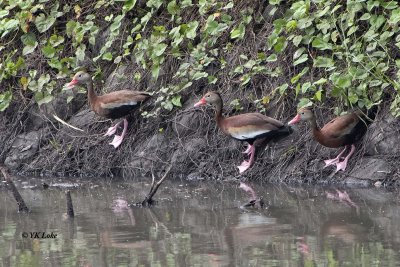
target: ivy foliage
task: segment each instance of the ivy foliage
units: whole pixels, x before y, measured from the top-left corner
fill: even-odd
[[[256,12],[254,6],[263,5],[265,1],[250,1],[243,8],[237,1],[221,0],[151,0],[147,1],[125,0],[60,1],[40,0],[0,0],[0,111],[4,111],[13,100],[21,96],[34,98],[38,105],[50,102],[61,89],[63,83],[86,59],[98,65],[98,72],[102,72],[102,66],[136,63],[143,71],[148,71],[155,81],[161,78],[163,69],[173,60],[178,63],[177,70],[167,84],[158,89],[161,93],[156,101],[158,108],[151,115],[181,106],[181,94],[200,79],[210,85],[223,85],[225,79],[239,80],[238,87],[243,88],[251,85],[251,81],[258,77],[278,78],[290,73],[277,88],[265,93],[263,99],[253,99],[259,108],[269,102],[271,98],[291,95],[299,99],[300,106],[331,100],[340,101],[344,106],[368,108],[379,103],[389,95],[393,115],[400,116],[399,52],[400,44],[399,24],[400,20],[400,7],[397,1],[369,0],[318,0],[292,1],[270,0],[267,15]],[[271,24],[272,28],[260,50],[253,53],[239,53],[235,62],[227,59],[238,45],[242,45],[255,34],[254,26]],[[279,63],[286,55],[290,56],[290,72],[284,70]],[[138,82],[143,76],[138,72],[132,76]],[[209,71],[212,65],[218,66],[219,71]],[[239,110],[240,102],[230,103]]]
[[[299,106],[310,105],[314,102],[321,102],[328,98],[333,98],[338,100],[348,107],[357,106],[361,108],[367,108],[380,103],[385,95],[392,95],[391,111],[394,116],[400,116],[400,86],[399,81],[400,73],[399,69],[400,41],[399,27],[400,17],[400,7],[398,1],[356,0],[339,1],[327,0],[307,0],[305,1],[287,1],[284,15],[273,22],[274,29],[268,40],[268,48],[282,54],[289,47],[295,47],[292,57],[292,65],[300,70],[286,83],[282,84],[279,88],[280,93],[284,94],[290,88],[295,90],[295,94],[300,98]],[[286,1],[270,0],[271,4],[278,8]],[[314,79],[302,79],[306,74],[313,72]]]

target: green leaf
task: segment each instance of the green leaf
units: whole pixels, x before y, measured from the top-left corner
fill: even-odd
[[[3,32],[1,36],[2,37],[6,36],[9,32],[13,31],[18,29],[19,23],[20,22],[16,19],[9,19],[7,18],[0,21],[0,33]]]
[[[204,78],[208,76],[208,73],[204,72],[196,72],[192,77],[192,79],[197,80],[202,79],[200,78]]]
[[[350,74],[345,74],[345,75],[338,73],[334,73],[333,75],[332,73],[331,79],[335,86],[339,87],[340,88],[348,88],[350,87],[352,82],[352,78]]]
[[[320,79],[312,84],[316,85],[321,85],[326,83],[327,81],[327,79],[323,78]]]
[[[287,22],[286,26],[286,30],[287,32],[291,32],[297,28],[297,22],[296,20],[292,20],[288,22]]]
[[[382,81],[380,80],[373,80],[369,82],[369,86],[372,87],[380,86],[382,83]]]
[[[308,60],[308,54],[302,54],[297,60],[293,62],[293,66],[295,66],[305,62]]]
[[[291,83],[294,84],[298,82],[300,78],[306,74],[308,72],[309,68],[310,67],[305,67],[300,73],[291,78]]]
[[[293,42],[294,45],[298,47],[299,44],[301,43],[303,36],[299,35],[294,37],[292,42]]]
[[[53,45],[51,46],[56,47],[64,42],[64,37],[54,34],[49,38],[49,40],[48,41],[50,45]]]
[[[267,39],[267,45],[268,49],[271,49],[275,43],[276,43],[279,36],[277,34],[273,32],[273,33],[270,34]]]
[[[234,3],[233,2],[229,2],[226,6],[221,9],[230,9],[234,7]]]
[[[35,100],[39,106],[40,106],[47,103],[51,102],[53,100],[53,96],[47,92],[36,92],[35,95]]]
[[[40,15],[36,17],[35,22],[36,27],[40,33],[44,33],[45,32],[53,25],[56,20],[56,18],[51,16],[46,17],[44,13],[41,13]]]
[[[2,18],[8,15],[9,14],[9,10],[3,10],[5,9],[1,10],[0,11],[0,18]]]
[[[173,105],[178,107],[182,107],[181,100],[181,96],[179,95],[175,96],[171,99],[171,101]]]
[[[216,76],[210,75],[208,77],[208,83],[211,84],[215,84],[218,80],[218,78]]]
[[[275,54],[271,54],[271,55],[267,57],[265,61],[268,62],[273,62],[277,61],[277,55]]]
[[[172,15],[176,15],[180,11],[180,7],[177,4],[175,0],[168,2],[167,8],[168,12]]]
[[[314,98],[315,99],[320,102],[321,102],[322,98],[322,90],[319,90],[315,93]]]
[[[280,53],[281,52],[286,48],[287,44],[286,38],[282,36],[278,38],[277,38],[276,42],[274,46],[274,49],[276,53]]]
[[[382,15],[372,15],[369,21],[371,25],[372,30],[377,30],[386,22],[386,18]],[[395,15],[393,19],[396,19],[397,15]],[[389,22],[392,18],[392,16],[390,20],[389,18]],[[392,14],[393,16],[393,13]]]
[[[250,60],[246,62],[243,66],[248,69],[250,69],[254,67],[255,64],[256,66],[256,61],[252,59],[250,59]]]
[[[193,5],[192,2],[192,0],[184,0],[180,1],[180,4],[182,8],[185,8]]]
[[[316,37],[312,42],[312,46],[321,50],[330,50],[332,49],[332,45],[320,37]]]
[[[198,27],[199,24],[198,21],[193,21],[187,24],[188,28],[186,32],[186,37],[193,40],[196,36],[196,31]]]
[[[80,44],[77,48],[75,53],[77,61],[81,61],[80,62],[84,61],[85,57],[86,45],[84,44]],[[112,55],[111,57],[110,61],[112,59]]]
[[[362,61],[364,58],[364,54],[360,54],[358,55],[353,57],[352,60],[353,62],[357,63],[362,62]]]
[[[45,57],[49,58],[53,58],[56,52],[56,50],[53,46],[49,45],[46,46],[42,48],[42,53],[43,53]]]
[[[163,43],[159,43],[155,46],[154,46],[153,50],[152,57],[158,57],[162,55],[165,51],[167,47],[167,44]]]
[[[314,66],[316,67],[320,67],[329,68],[334,67],[334,62],[331,58],[319,56],[315,59],[314,60]]]
[[[306,49],[305,47],[300,47],[302,48],[297,49],[293,55],[293,59],[296,59],[301,56]]]
[[[112,53],[110,52],[108,52],[104,54],[103,53],[102,58],[104,60],[111,61],[113,58]]]
[[[243,86],[247,84],[251,79],[251,78],[250,74],[246,74],[244,75],[240,78],[241,84],[239,85]]]
[[[0,94],[0,112],[2,112],[7,109],[7,108],[11,102],[13,96],[11,91],[7,91],[7,92]]]
[[[393,9],[391,15],[388,22],[392,24],[395,24],[399,22],[400,20],[400,8],[398,8],[394,10]]]
[[[299,107],[297,108],[302,108],[309,107],[313,105],[313,102],[308,98],[301,98],[297,106]]]
[[[23,55],[26,55],[31,53],[34,51],[38,44],[36,37],[33,33],[29,32],[31,33],[27,33],[21,36],[21,40],[24,45],[23,51]]]
[[[283,30],[285,27],[287,23],[285,19],[279,18],[281,19],[277,19],[273,21],[274,28],[274,32],[277,34],[280,34]]]
[[[286,82],[285,84],[280,85],[277,89],[279,91],[280,95],[283,95],[289,86]]]
[[[231,40],[232,39],[237,39],[235,38],[242,39],[243,39],[245,32],[245,27],[243,23],[241,23],[238,27],[233,29],[230,33]]]
[[[383,8],[391,10],[392,9],[394,9],[398,7],[398,5],[397,1],[390,0],[392,1],[388,1],[381,4]]]
[[[279,5],[282,0],[269,0],[269,3],[272,5]]]
[[[311,83],[309,82],[305,82],[303,85],[302,83],[301,90],[303,94],[307,93],[308,89],[311,87]]]
[[[136,4],[136,0],[125,0],[124,3],[123,10],[126,12],[131,10],[135,5]]]
[[[310,6],[309,1],[295,1],[290,8],[293,12],[294,10],[293,17],[293,18],[298,19],[308,16],[309,4]]]
[[[347,33],[347,36],[349,36],[353,34],[353,33],[357,31],[358,27],[359,26],[354,26],[350,27],[350,28]]]
[[[152,72],[152,77],[156,79],[158,78],[160,69],[160,65],[157,63],[153,63],[151,70]]]
[[[206,32],[211,35],[216,35],[222,32],[228,28],[228,25],[225,23],[218,23],[218,22],[214,20],[210,20],[206,25]],[[213,16],[212,14],[211,16]]]
[[[114,18],[113,22],[110,26],[110,31],[113,32],[119,32],[119,30],[121,26],[121,22],[122,20],[125,16],[125,14],[121,14]]]
[[[358,95],[354,92],[353,91],[349,91],[348,96],[348,101],[352,104],[353,104],[357,103],[359,99]]]
[[[371,14],[367,13],[363,14],[359,19],[360,20],[369,20],[371,16]]]

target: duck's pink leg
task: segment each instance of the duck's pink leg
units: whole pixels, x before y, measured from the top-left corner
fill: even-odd
[[[115,135],[113,141],[109,144],[112,145],[113,145],[115,149],[116,148],[121,144],[126,134],[128,125],[128,121],[125,119],[122,121],[124,122],[124,126],[122,134],[119,136],[120,135]]]
[[[248,147],[245,152],[249,155],[250,155],[250,157],[248,161],[244,160],[240,166],[237,166],[239,170],[240,173],[243,173],[245,171],[253,164],[254,160],[255,153],[255,149],[254,145],[250,145],[249,143],[249,147]]]
[[[106,136],[113,136],[111,135],[115,134],[116,131],[118,127],[121,123],[123,121],[121,121],[119,122],[113,126],[109,128],[105,134],[103,135]]]
[[[339,162],[336,164],[337,168],[336,172],[340,170],[344,170],[343,171],[346,169],[349,158],[354,154],[355,150],[355,145],[353,145],[355,144],[351,145],[351,149],[349,153],[342,162]]]
[[[347,146],[345,146],[345,147],[336,158],[332,159],[324,160],[325,164],[324,168],[331,165],[336,164],[340,162],[340,158],[346,150],[347,148]]]
[[[241,153],[245,154],[249,154],[251,150],[251,147],[253,147],[249,144],[247,144],[247,147],[245,151]]]

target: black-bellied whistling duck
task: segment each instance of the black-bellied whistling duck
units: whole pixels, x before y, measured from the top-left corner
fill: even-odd
[[[354,143],[358,141],[365,133],[368,125],[374,118],[376,110],[375,106],[368,114],[368,118],[360,111],[340,116],[333,119],[320,129],[318,128],[313,111],[307,108],[300,109],[295,117],[288,123],[289,125],[297,123],[300,121],[310,121],[313,132],[314,139],[322,145],[326,147],[333,148],[345,147],[336,158],[327,160],[325,160],[325,167],[336,164],[337,168],[336,172],[340,170],[345,170],[349,159],[355,153],[355,147]],[[348,147],[350,147],[350,151],[343,161],[341,161],[342,154],[344,154]]]
[[[102,117],[110,119],[115,119],[123,117],[130,113],[134,109],[138,107],[142,102],[148,99],[151,95],[148,93],[140,91],[122,90],[112,92],[99,96],[95,93],[91,76],[87,73],[83,71],[79,71],[74,76],[71,82],[67,84],[67,88],[72,88],[77,85],[86,85],[88,92],[88,99],[91,109],[97,114]],[[116,131],[118,127],[123,121],[124,127],[121,135],[115,135],[113,140],[110,144],[117,148],[122,142],[126,134],[128,125],[128,122],[125,117],[124,119],[108,129],[104,136],[112,136]]]
[[[226,118],[222,116],[223,102],[219,92],[208,92],[203,96],[199,102],[194,105],[195,107],[210,104],[215,108],[215,115],[217,126],[227,135],[233,138],[241,141],[245,141],[248,143],[248,147],[244,153],[248,154],[250,157],[248,161],[245,160],[238,168],[240,173],[242,173],[246,170],[253,164],[255,155],[255,148],[253,144],[257,139],[265,139],[264,143],[276,138],[288,135],[292,132],[291,127],[285,125],[279,121],[259,113],[246,113]]]

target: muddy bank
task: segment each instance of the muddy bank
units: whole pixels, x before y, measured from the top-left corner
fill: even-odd
[[[35,106],[30,107],[19,119],[11,120],[1,132],[3,140],[2,155],[5,164],[15,172],[49,175],[94,176],[149,176],[151,169],[160,174],[172,163],[172,176],[176,179],[196,180],[201,179],[228,179],[241,177],[276,182],[317,184],[322,183],[346,184],[356,186],[369,186],[379,181],[385,186],[398,186],[399,170],[398,166],[400,147],[399,120],[392,117],[385,107],[381,108],[363,140],[357,146],[357,151],[345,172],[335,173],[334,167],[323,168],[323,160],[336,155],[340,150],[324,148],[313,140],[308,126],[304,124],[299,126],[292,135],[276,143],[270,143],[266,148],[259,148],[255,165],[241,176],[236,167],[244,158],[241,152],[244,148],[242,144],[223,135],[216,127],[212,109],[201,109],[192,107],[206,89],[199,89],[185,99],[183,108],[164,117],[145,119],[139,115],[140,111],[135,112],[128,118],[130,123],[128,137],[120,148],[116,150],[108,144],[111,140],[102,136],[111,123],[96,116],[87,106],[84,94],[77,97],[74,103],[67,105],[52,104],[46,109],[40,110]],[[278,106],[270,106],[266,114],[286,122],[295,114],[295,109],[285,110]],[[84,132],[77,131],[55,121],[50,110],[74,126],[83,129]],[[324,122],[320,118],[330,118],[329,110],[317,110],[320,125]],[[222,91],[226,103],[240,96],[227,91]],[[236,112],[227,107],[226,114],[236,114],[244,111]],[[142,107],[142,110],[154,108],[150,103]],[[10,121],[3,115],[2,122]],[[249,106],[248,111],[254,111],[253,107]]]

